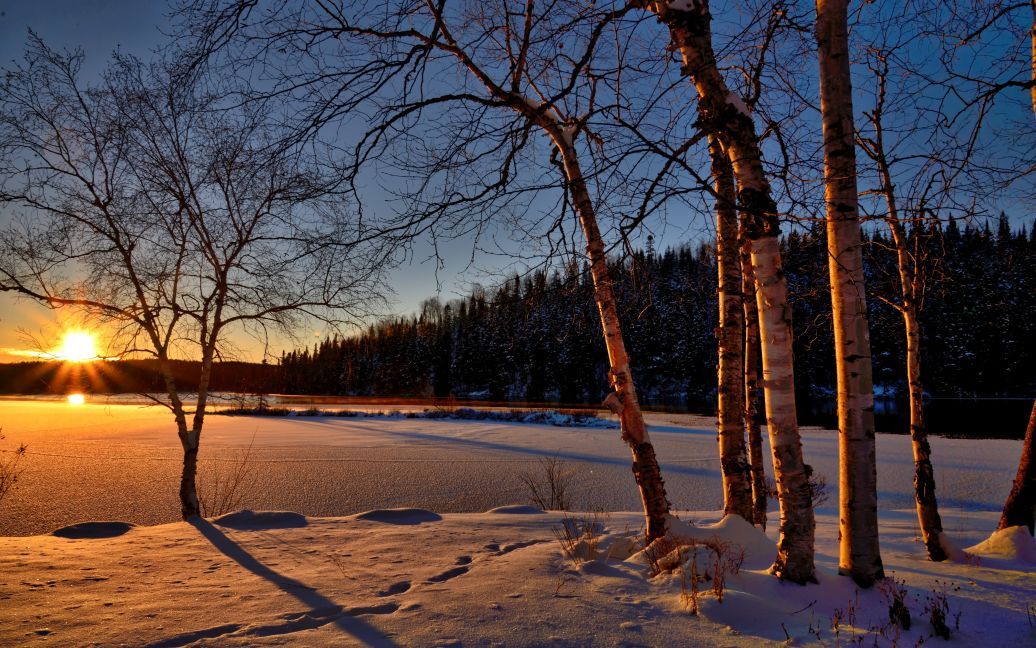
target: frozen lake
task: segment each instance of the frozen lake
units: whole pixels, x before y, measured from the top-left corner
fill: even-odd
[[[536,469],[540,458],[558,456],[575,469],[572,497],[574,507],[635,511],[640,504],[630,472],[628,451],[614,430],[466,421],[392,418],[214,417],[207,418],[201,452],[203,481],[241,457],[250,443],[252,471],[244,486],[243,507],[297,511],[312,516],[340,516],[374,508],[413,506],[444,512],[475,512],[506,504],[528,501],[518,475]],[[177,490],[181,453],[170,414],[156,407],[90,404],[75,406],[53,401],[0,400],[0,424],[8,438],[0,444],[5,451],[23,442],[29,446],[23,477],[0,507],[0,535],[38,534],[79,521],[105,519],[154,524],[178,520]],[[969,525],[968,511],[998,511],[1011,485],[1021,447],[1021,441],[932,438],[939,502],[961,527]],[[672,503],[678,510],[714,510],[722,506],[714,420],[684,414],[651,414],[649,421]],[[885,509],[909,509],[912,505],[912,459],[907,436],[878,435],[880,505]],[[828,481],[830,497],[821,509],[832,512],[837,504],[837,434],[828,430],[803,428],[806,460]],[[947,531],[976,531],[948,526]]]

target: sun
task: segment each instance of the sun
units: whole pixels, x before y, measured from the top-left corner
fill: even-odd
[[[63,338],[61,347],[54,352],[55,358],[69,362],[88,362],[98,358],[95,343],[95,339],[93,335],[84,331],[70,331],[65,333]]]

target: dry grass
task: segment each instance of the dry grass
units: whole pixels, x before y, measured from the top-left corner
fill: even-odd
[[[208,477],[202,476],[206,473],[199,471],[197,487],[199,501],[203,517],[216,517],[240,509],[247,491],[245,484],[251,480],[257,467],[252,461],[252,453],[255,437],[254,433],[248,447],[243,450],[236,459],[228,461],[221,460],[213,462]]]
[[[600,555],[599,547],[600,541],[607,519],[605,514],[596,511],[577,517],[567,515],[563,517],[561,525],[551,529],[561,548],[563,555],[577,567],[584,562],[596,560]]]
[[[884,579],[877,584],[878,589],[884,597],[888,606],[890,622],[897,625],[904,630],[909,630],[911,626],[911,617],[909,609],[906,604],[907,591],[903,582],[890,576]]]
[[[745,558],[745,552],[742,546],[717,538],[702,539],[672,536],[667,536],[655,541],[645,549],[650,575],[654,577],[664,573],[672,574],[679,572],[681,583],[681,598],[692,614],[697,614],[700,609],[699,600],[702,590],[706,585],[718,602],[722,603],[728,578],[739,573]]]
[[[829,497],[826,476],[822,474],[817,473],[809,475],[808,482],[810,492],[811,500],[814,507],[822,505],[828,501]],[[769,500],[778,501],[778,492],[776,482],[772,477],[768,477],[766,481],[766,494]]]
[[[0,504],[7,494],[13,487],[24,470],[24,466],[21,465],[26,453],[27,446],[21,445],[14,450],[3,450],[0,454]],[[0,429],[0,442],[6,438],[1,427]]]
[[[517,478],[523,484],[532,503],[546,511],[566,511],[570,510],[569,488],[574,477],[578,472],[575,468],[570,467],[565,461],[556,457],[541,458],[538,463],[538,470],[519,473]]]

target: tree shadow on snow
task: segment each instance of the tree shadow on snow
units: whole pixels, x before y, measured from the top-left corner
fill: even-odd
[[[611,465],[626,468],[630,465],[630,459],[587,454],[550,448],[540,448],[514,445],[492,441],[409,431],[398,431],[379,429],[379,433],[411,440],[436,442],[440,444],[450,444],[489,450],[545,457],[592,464]],[[719,471],[715,469],[701,468],[671,463],[666,461],[663,455],[659,459],[663,473],[671,473],[694,476],[719,476]],[[311,425],[337,427],[336,421],[308,420],[299,422]]]
[[[267,626],[250,627],[246,630],[249,636],[269,636],[317,628],[332,623],[355,639],[366,645],[380,648],[398,646],[395,642],[358,616],[365,614],[388,614],[399,607],[395,603],[363,607],[345,608],[301,582],[271,569],[253,556],[243,547],[206,520],[196,518],[189,521],[215,548],[247,570],[269,582],[310,608],[306,613],[287,617],[285,622]]]

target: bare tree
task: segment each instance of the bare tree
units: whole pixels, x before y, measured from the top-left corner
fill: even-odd
[[[716,195],[715,206],[716,217],[719,320],[717,333],[718,343],[718,427],[719,449],[724,492],[724,513],[739,515],[749,521],[754,521],[751,474],[745,442],[745,408],[743,323],[744,319],[736,205],[736,191],[731,164],[718,140],[712,137],[709,144]]]
[[[909,222],[902,213],[896,182],[893,176],[893,160],[889,153],[885,139],[884,119],[888,70],[888,58],[876,52],[872,65],[877,81],[874,108],[866,114],[871,136],[860,135],[859,141],[862,149],[875,165],[879,179],[879,190],[885,201],[884,221],[888,226],[897,259],[899,299],[882,299],[902,315],[906,338],[907,376],[911,442],[915,468],[914,485],[916,506],[923,541],[930,559],[937,561],[945,560],[947,555],[940,539],[943,530],[936,497],[934,470],[931,460],[931,449],[924,420],[924,395],[922,375],[921,346],[922,329],[920,319],[925,287],[925,261],[921,257],[921,248],[912,250],[904,222]]]
[[[750,242],[746,237],[740,236],[740,260],[743,302],[744,340],[744,423],[751,469],[753,508],[753,523],[765,530],[767,519],[768,491],[763,457],[761,427],[758,422],[756,405],[759,395],[758,376],[760,357],[759,321],[755,290],[754,274],[752,270]]]
[[[363,106],[373,114],[357,145],[349,174],[357,178],[368,165],[389,166],[412,182],[399,191],[401,219],[389,227],[402,237],[477,234],[517,206],[525,212],[534,196],[561,190],[552,231],[560,229],[570,213],[575,215],[585,248],[609,363],[612,392],[605,402],[620,418],[623,438],[632,451],[634,476],[643,499],[648,541],[666,535],[669,507],[659,465],[640,407],[620,324],[598,216],[593,158],[589,150],[597,140],[589,122],[597,112],[595,72],[591,66],[601,37],[628,9],[603,10],[581,3],[558,3],[542,9],[530,0],[517,10],[480,4],[405,1],[373,7],[330,2],[271,11],[250,23],[251,2],[188,3],[184,14],[202,37],[196,49],[209,60],[229,42],[261,52],[283,91],[311,109],[302,115],[303,127],[313,133],[341,115],[344,106]],[[252,64],[237,51],[233,65]],[[302,67],[286,65],[294,56],[303,61]],[[536,181],[526,183],[523,173],[536,174]],[[270,52],[288,52],[275,61]]]
[[[179,493],[183,517],[199,515],[196,475],[199,446],[207,409],[212,365],[229,349],[229,337],[235,330],[264,337],[269,327],[288,332],[313,318],[336,326],[366,313],[374,295],[384,257],[366,243],[350,208],[337,193],[338,183],[306,149],[285,142],[275,120],[261,108],[228,105],[204,78],[170,63],[143,64],[134,59],[116,56],[100,84],[85,88],[79,78],[82,54],[56,52],[32,35],[23,62],[8,69],[0,90],[0,201],[19,216],[0,236],[0,288],[53,308],[80,311],[110,333],[118,353],[156,357],[165,379],[166,397],[154,399],[171,411],[184,454]],[[192,412],[183,399],[169,362],[179,357],[200,357],[197,402]]]
[[[809,470],[803,459],[795,405],[791,323],[787,297],[787,283],[782,273],[778,238],[780,229],[776,203],[763,165],[759,139],[750,113],[742,100],[731,92],[717,64],[712,42],[711,17],[707,0],[671,3],[643,2],[637,4],[655,13],[669,31],[674,46],[682,57],[685,73],[693,83],[699,96],[702,127],[719,140],[731,161],[738,190],[738,205],[747,238],[751,241],[751,254],[756,283],[768,427],[781,508],[781,534],[778,543],[778,556],[771,570],[781,578],[801,583],[815,581],[814,552],[815,523],[808,482]]]
[[[850,576],[861,586],[868,587],[884,576],[878,541],[877,499],[873,381],[858,200],[854,123],[848,37],[848,3],[844,0],[818,0],[816,32],[820,66],[821,110],[824,140],[824,171],[827,208],[827,239],[836,363],[839,437],[839,572]]]

